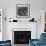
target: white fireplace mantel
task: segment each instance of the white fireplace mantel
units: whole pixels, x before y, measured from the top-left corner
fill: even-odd
[[[13,26],[12,31],[31,31],[31,37],[32,39],[36,39],[36,27],[37,23],[33,22],[32,23],[28,22],[29,23],[13,23]]]
[[[25,22],[25,23],[20,23],[20,22],[12,22],[12,23],[9,23],[7,24],[8,26],[7,26],[7,39],[9,37],[9,39],[12,41],[12,37],[13,37],[12,34],[13,31],[16,31],[20,29],[25,31],[26,30],[26,31],[29,31],[30,30],[31,31],[31,37],[32,39],[36,39],[36,30],[37,28],[36,27],[37,26],[37,23],[34,22]],[[18,28],[20,28],[18,29]],[[10,25],[10,26],[9,26]]]
[[[31,28],[13,28],[12,31],[31,31]]]

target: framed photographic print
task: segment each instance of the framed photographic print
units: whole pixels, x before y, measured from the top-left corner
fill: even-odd
[[[30,4],[16,4],[16,17],[19,18],[29,18],[30,16]]]

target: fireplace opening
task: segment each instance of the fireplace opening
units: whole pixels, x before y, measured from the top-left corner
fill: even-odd
[[[31,31],[14,31],[14,44],[28,44],[29,43],[29,39],[31,39]]]

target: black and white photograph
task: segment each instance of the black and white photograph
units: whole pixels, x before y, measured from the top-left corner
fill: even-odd
[[[19,18],[29,18],[30,16],[30,4],[16,4],[16,17]]]

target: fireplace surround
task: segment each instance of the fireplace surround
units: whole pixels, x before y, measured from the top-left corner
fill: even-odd
[[[29,43],[29,39],[31,39],[31,32],[30,28],[13,28],[12,33],[12,43],[15,44],[28,44]]]

